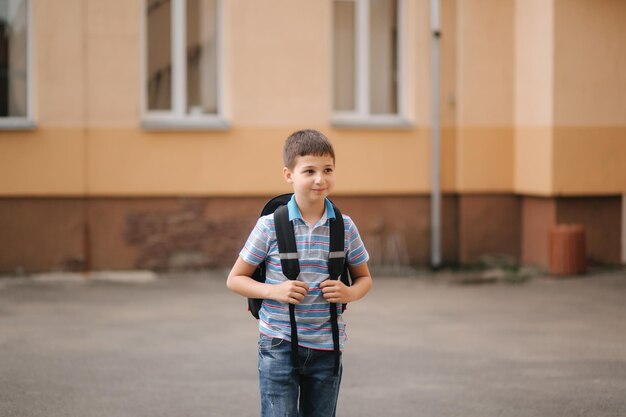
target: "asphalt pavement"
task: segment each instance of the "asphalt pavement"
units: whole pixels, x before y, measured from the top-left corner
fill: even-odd
[[[338,417],[397,416],[527,417],[626,416],[626,271],[614,269],[568,280],[539,277],[520,283],[497,281],[474,285],[461,285],[465,281],[444,273],[395,278],[375,276],[374,288],[366,298],[349,306],[345,314],[349,339],[344,356],[344,371]],[[158,275],[141,272],[103,272],[86,275],[61,273],[0,278],[0,417],[238,416],[258,416],[256,322],[245,309],[246,301],[225,288],[225,273],[217,271]]]

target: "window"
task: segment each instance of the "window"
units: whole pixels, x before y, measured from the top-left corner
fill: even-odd
[[[26,0],[0,0],[0,128],[17,129],[35,127],[32,121],[30,92],[31,86],[30,53],[30,3]]]
[[[220,97],[220,51],[219,0],[145,0],[145,37],[144,94],[144,127],[162,129],[172,128],[226,128]]]
[[[401,83],[400,40],[399,15],[400,17],[401,0],[334,0],[333,8],[333,122],[338,125],[361,125],[400,126],[408,124],[402,117]]]

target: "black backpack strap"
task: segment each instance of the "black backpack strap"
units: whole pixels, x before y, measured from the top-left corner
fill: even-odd
[[[337,280],[344,273],[345,263],[345,232],[343,218],[338,208],[333,206],[336,218],[330,220],[330,243],[328,267],[330,279]],[[330,310],[332,334],[334,349],[334,370],[335,374],[339,374],[339,365],[341,353],[340,351],[338,318],[337,307],[337,303],[330,303]]]
[[[293,194],[289,193],[276,196],[269,200],[263,208],[260,214],[262,217],[274,213],[278,207],[288,204]],[[259,319],[259,315],[264,299],[248,298],[248,309],[254,318]],[[255,271],[252,276],[253,279],[259,282],[264,283],[266,279],[266,264],[264,260]]]
[[[330,239],[329,260],[328,267],[330,278],[335,280],[338,279],[344,270],[345,257],[344,226],[343,218],[338,208],[333,206],[336,218],[330,220]]]
[[[339,365],[341,354],[339,347],[339,331],[338,322],[337,303],[330,303],[329,307],[330,311],[333,343],[334,359],[334,374],[338,376],[339,370]]]
[[[296,280],[300,272],[297,249],[293,224],[289,219],[288,208],[286,205],[278,208],[274,213],[274,217],[277,240],[282,270],[283,274],[290,280]]]
[[[288,207],[285,205],[278,208],[274,213],[274,218],[277,241],[283,274],[290,280],[296,280],[300,272],[298,256],[293,223],[289,220]],[[289,306],[289,311],[291,331],[291,350],[292,366],[295,368],[299,367],[298,352],[298,341],[297,326],[295,316],[295,305],[290,303]]]

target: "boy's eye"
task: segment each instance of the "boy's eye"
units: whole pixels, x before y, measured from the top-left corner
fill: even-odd
[[[334,172],[333,171],[333,169],[331,168],[326,168],[325,172],[328,173]]]

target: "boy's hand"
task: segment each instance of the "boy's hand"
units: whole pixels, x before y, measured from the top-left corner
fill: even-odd
[[[272,293],[270,298],[284,303],[295,304],[299,304],[305,297],[309,290],[309,286],[304,282],[296,280],[288,280],[280,284],[272,285]]]
[[[338,303],[344,304],[352,301],[352,294],[350,288],[343,283],[339,280],[334,280],[328,279],[320,284],[324,298],[330,303]]]

